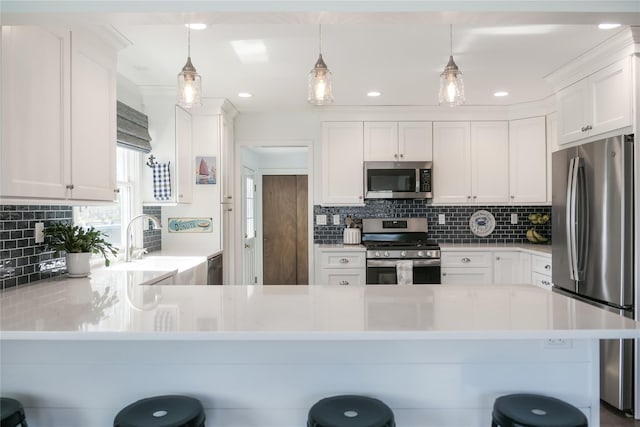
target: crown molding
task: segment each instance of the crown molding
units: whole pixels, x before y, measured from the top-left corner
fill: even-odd
[[[557,70],[544,77],[545,81],[553,85],[556,91],[564,88],[623,58],[640,53],[640,27],[636,26],[626,27],[611,37],[580,56],[572,60]]]

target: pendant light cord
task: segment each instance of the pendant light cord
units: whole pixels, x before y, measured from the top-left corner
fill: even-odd
[[[321,24],[319,24],[319,50],[320,56],[322,53],[322,49],[321,51],[322,45],[322,33]]]
[[[191,29],[189,25],[188,30],[188,57],[190,57],[190,31]]]
[[[450,24],[450,56],[452,56],[452,24]]]

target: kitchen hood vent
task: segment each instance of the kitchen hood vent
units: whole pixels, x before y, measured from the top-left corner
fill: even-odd
[[[130,107],[123,103],[118,101],[117,104],[117,145],[145,153],[149,153],[152,148],[150,144],[151,138],[148,131],[148,117],[144,114]]]

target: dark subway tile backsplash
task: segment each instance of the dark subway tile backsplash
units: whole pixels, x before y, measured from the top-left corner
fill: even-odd
[[[143,231],[143,247],[147,249],[148,252],[158,251],[162,249],[162,233],[160,229],[151,229]],[[161,206],[143,206],[143,213],[155,216],[161,221]]]
[[[429,227],[428,232],[430,238],[439,243],[484,243],[488,244],[503,243],[512,243],[517,244],[530,243],[526,237],[527,229],[533,228],[548,239],[547,245],[551,243],[551,220],[543,225],[534,225],[528,219],[528,214],[535,213],[551,215],[551,206],[534,205],[530,206],[486,206],[482,205],[456,206],[430,205],[423,200],[373,200],[366,202],[365,207],[357,206],[325,207],[314,205],[314,242],[327,244],[342,243],[345,217],[350,214],[352,218],[383,218],[418,217],[427,218]],[[470,231],[469,220],[472,214],[478,210],[487,210],[495,217],[496,223],[494,231],[488,237],[477,237]],[[316,215],[327,215],[327,225],[316,225]],[[444,214],[446,224],[438,225],[438,214]],[[340,225],[331,224],[334,215],[340,215]],[[516,225],[511,224],[511,214],[518,214],[518,221]]]

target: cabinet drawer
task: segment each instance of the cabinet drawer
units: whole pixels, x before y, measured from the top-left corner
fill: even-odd
[[[442,267],[490,267],[492,264],[492,257],[490,252],[450,252],[441,252],[441,261]]]
[[[545,275],[551,276],[552,272],[552,262],[551,257],[532,255],[532,262],[531,267],[532,271]]]
[[[441,284],[454,284],[458,285],[463,284],[470,284],[487,285],[492,283],[493,279],[492,269],[487,267],[481,268],[476,267],[466,268],[456,268],[446,267],[441,269]]]
[[[322,252],[322,268],[337,268],[341,269],[346,268],[365,268],[365,252]]]
[[[321,281],[320,285],[364,285],[366,281],[364,269],[323,269],[321,273]]]
[[[532,281],[531,279],[532,284],[545,289],[551,290],[552,285],[551,278],[551,277],[544,274],[541,274],[536,272],[532,272]]]

